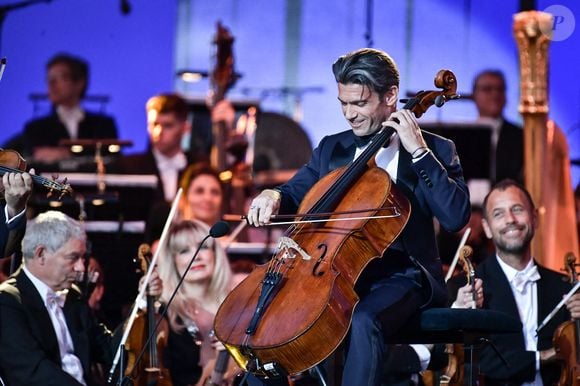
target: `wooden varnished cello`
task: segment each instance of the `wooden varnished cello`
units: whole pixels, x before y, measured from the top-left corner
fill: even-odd
[[[558,359],[560,359],[563,364],[560,378],[556,386],[576,386],[580,385],[580,343],[579,339],[580,333],[580,320],[566,322],[562,324],[556,329],[553,339],[553,345],[556,351]],[[565,257],[565,267],[569,275],[571,283],[574,285],[578,280],[576,269],[576,258],[572,253],[568,253]]]
[[[380,257],[402,231],[408,220],[411,208],[408,199],[395,187],[386,171],[374,165],[374,156],[390,137],[393,131],[383,127],[373,138],[361,155],[348,166],[335,170],[324,177],[309,190],[300,206],[301,224],[291,226],[280,240],[277,252],[270,262],[256,268],[225,300],[217,313],[214,327],[216,335],[224,344],[240,367],[256,374],[270,376],[298,373],[314,366],[330,355],[340,343],[347,333],[354,308],[359,299],[354,290],[354,284],[362,271],[372,259]],[[419,117],[433,104],[440,106],[448,99],[456,98],[456,79],[451,71],[441,69],[434,82],[442,91],[422,91],[403,106]],[[367,212],[368,216],[344,218],[341,213],[356,213]]]

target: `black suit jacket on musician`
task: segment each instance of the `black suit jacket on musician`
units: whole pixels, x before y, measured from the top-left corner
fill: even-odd
[[[165,201],[165,198],[163,184],[161,178],[161,172],[158,167],[154,156],[151,150],[141,153],[126,155],[117,160],[117,162],[112,166],[111,170],[116,173],[126,174],[147,175],[156,175],[158,179],[158,185],[155,197],[155,201]],[[185,169],[180,171],[178,178],[178,184],[182,174]],[[188,158],[187,162],[189,165],[192,161]]]
[[[57,386],[80,385],[75,379],[62,370],[58,342],[49,314],[39,293],[23,271],[19,270],[9,279],[0,285],[0,374],[9,386],[45,386],[50,385]],[[110,332],[102,325],[98,324],[92,315],[86,302],[82,299],[79,291],[75,287],[69,291],[63,310],[73,342],[76,354],[82,363],[86,381],[90,386],[90,364],[94,361],[105,364],[109,367],[112,362],[113,352]]]
[[[400,145],[396,186],[411,202],[411,212],[409,221],[398,238],[382,259],[375,259],[368,265],[363,274],[363,279],[366,274],[372,273],[374,278],[386,277],[413,265],[408,258],[391,258],[389,251],[399,247],[403,252],[403,256],[413,255],[439,282],[438,290],[442,300],[446,298],[440,259],[438,255],[433,220],[434,216],[444,228],[453,232],[459,230],[467,223],[470,213],[469,193],[462,174],[462,169],[453,142],[435,134],[423,131],[423,136],[431,152],[416,162],[412,162],[411,155]],[[351,129],[337,134],[325,137],[314,151],[309,163],[300,169],[289,182],[279,187],[282,193],[281,213],[294,213],[308,190],[320,179],[331,171],[352,162],[356,150],[355,137]]]
[[[26,214],[22,215],[8,224],[6,224],[5,209],[5,203],[0,206],[0,258],[11,256],[19,246],[26,228]]]
[[[501,385],[502,383],[519,384],[533,381],[536,370],[536,352],[525,351],[524,333],[520,333],[491,335],[491,339],[510,366],[505,365],[492,348],[488,345],[482,350],[479,358],[480,370],[486,377],[486,385]],[[503,312],[519,320],[520,319],[516,303],[510,285],[495,256],[491,256],[476,268],[476,276],[482,279],[484,291],[484,309],[490,309]],[[565,280],[565,276],[538,265],[538,269],[541,277],[537,283],[538,309],[538,326],[561,300],[563,295],[569,291],[571,287]],[[540,331],[538,339],[538,350],[545,350],[552,347],[552,339],[555,329],[562,323],[570,319],[569,313],[564,306],[550,322],[547,326]],[[560,371],[557,365],[542,366],[541,371],[544,385],[553,385],[558,379]]]
[[[63,139],[71,139],[68,131],[57,115],[55,110],[49,115],[29,121],[24,128],[22,141],[24,154],[28,155],[32,154],[35,147],[46,146],[58,146],[59,141]],[[79,123],[78,132],[78,139],[116,139],[118,136],[118,131],[114,119],[106,115],[93,113],[85,111],[85,118]]]
[[[523,129],[520,127],[504,119],[503,123],[501,127],[496,148],[495,181],[501,181],[502,179],[509,178],[515,180],[521,183],[523,182],[523,154],[524,150],[523,137]]]

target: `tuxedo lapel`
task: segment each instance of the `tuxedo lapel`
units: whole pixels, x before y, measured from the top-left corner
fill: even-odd
[[[356,150],[356,145],[354,141],[354,134],[350,135],[351,136],[346,136],[341,140],[337,142],[331,152],[330,159],[328,164],[329,168],[328,172],[332,171],[348,164],[353,161]]]
[[[401,188],[407,197],[414,197],[413,193],[417,184],[418,180],[416,173],[412,170],[411,166],[412,160],[411,155],[405,150],[403,146],[399,146],[399,159],[397,171],[397,181],[396,183],[397,187]]]
[[[57,138],[68,139],[70,139],[70,135],[66,127],[63,122],[59,119],[58,115],[54,109],[53,113],[50,118],[50,127],[51,125],[53,132],[50,134],[53,135]]]
[[[552,309],[555,304],[552,304],[546,301],[548,294],[550,290],[550,286],[547,279],[547,275],[543,272],[544,268],[538,265],[538,271],[541,278],[537,282],[537,291],[538,313],[538,326]]]
[[[17,285],[22,295],[22,303],[29,313],[34,323],[31,323],[32,334],[39,343],[50,356],[51,359],[60,365],[60,354],[57,337],[51,320],[42,298],[36,289],[33,284],[21,269],[16,276]]]
[[[81,318],[81,314],[78,309],[78,300],[73,299],[78,295],[71,290],[68,295],[63,310],[66,321],[73,343],[75,355],[79,358],[83,366],[83,369],[86,375],[89,371],[90,359],[90,354],[88,348],[90,347],[90,343],[83,322]]]
[[[485,301],[491,303],[489,308],[504,312],[518,320],[520,320],[520,318],[516,303],[509,283],[495,256],[490,256],[487,266],[488,274],[483,277],[485,287],[487,288]]]

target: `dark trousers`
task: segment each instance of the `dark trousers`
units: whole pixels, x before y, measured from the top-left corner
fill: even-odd
[[[385,338],[396,334],[410,317],[414,315],[424,302],[424,298],[417,270],[413,268],[374,283],[367,294],[363,296],[354,311],[347,348],[346,360],[342,380],[342,386],[380,386],[382,381],[384,364],[387,353],[388,347],[385,343]]]

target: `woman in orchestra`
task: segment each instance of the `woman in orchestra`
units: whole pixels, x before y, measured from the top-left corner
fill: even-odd
[[[220,220],[222,213],[222,208],[224,193],[223,187],[219,179],[218,173],[206,163],[196,163],[188,166],[182,174],[179,185],[183,190],[183,194],[180,201],[177,215],[175,221],[184,220],[199,220],[211,227],[215,223]],[[170,210],[170,205],[164,202],[152,208],[147,222],[146,239],[150,242],[159,239],[164,224]]]
[[[221,218],[224,192],[217,172],[207,164],[201,163],[188,166],[182,176],[180,183],[184,193],[180,204],[179,219],[184,220],[199,220],[210,226],[216,223]]]
[[[173,225],[169,232],[166,245],[161,247],[158,264],[158,271],[163,283],[162,302],[166,303],[174,291],[181,276],[185,274],[185,278],[167,312],[170,329],[168,343],[164,353],[165,366],[169,368],[174,386],[198,384],[203,374],[211,373],[213,363],[223,346],[214,338],[212,333],[214,317],[219,306],[227,294],[239,280],[234,279],[225,252],[215,240],[211,238],[204,243],[196,259],[187,273],[185,271],[200,243],[209,233],[209,227],[200,221],[194,220],[185,220]],[[235,372],[233,362],[231,361],[230,366],[225,375],[230,382]]]

